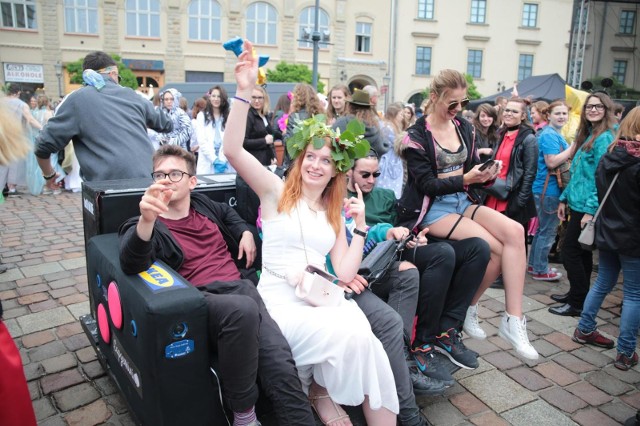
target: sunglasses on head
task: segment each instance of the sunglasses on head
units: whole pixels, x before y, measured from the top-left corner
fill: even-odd
[[[470,100],[467,98],[463,98],[462,100],[449,103],[447,107],[448,111],[452,111],[456,109],[457,105],[459,104],[461,108],[463,108],[467,106],[469,104]]]
[[[372,173],[370,172],[358,172],[361,174],[362,178],[367,179],[368,179],[372,174],[374,178],[378,178],[381,174],[381,172],[377,171]]]

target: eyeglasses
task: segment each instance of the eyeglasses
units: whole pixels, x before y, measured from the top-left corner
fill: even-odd
[[[167,178],[172,182],[176,183],[182,181],[184,174],[190,177],[194,175],[178,170],[173,170],[169,173],[159,172],[154,172],[150,174],[154,182],[158,182],[160,180]]]
[[[262,96],[252,96],[251,99],[255,101],[259,100],[263,100],[265,98]]]
[[[456,109],[459,104],[461,108],[462,108],[466,107],[469,103],[471,101],[467,98],[465,98],[459,101],[456,101],[449,103],[447,107],[448,111],[452,111]]]
[[[605,105],[603,104],[588,104],[586,105],[585,106],[585,111],[591,111],[595,110],[600,112],[605,110]]]
[[[372,173],[370,172],[359,172],[363,179],[368,179],[372,174],[374,178],[378,178],[381,174],[381,172],[377,171]]]
[[[507,108],[506,107],[503,111],[503,114],[507,113],[508,114],[512,114],[514,115],[521,114],[521,111],[511,109]]]

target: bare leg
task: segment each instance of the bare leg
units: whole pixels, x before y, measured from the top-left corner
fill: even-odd
[[[368,396],[365,396],[365,399],[362,405],[363,412],[367,422],[367,426],[395,426],[397,415],[382,406],[380,409],[374,410],[370,407]]]
[[[353,426],[346,412],[342,408],[341,406],[333,401],[328,394],[328,390],[313,381],[309,389],[309,399],[312,406],[320,418],[323,424],[331,426]]]

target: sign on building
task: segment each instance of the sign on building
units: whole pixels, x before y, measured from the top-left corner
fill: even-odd
[[[4,78],[5,82],[39,83],[44,83],[44,71],[42,65],[30,64],[4,63]]]

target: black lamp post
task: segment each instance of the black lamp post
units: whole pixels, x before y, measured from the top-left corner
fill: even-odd
[[[62,69],[62,65],[59,61],[54,65],[55,71],[55,73],[58,80],[58,90],[59,98],[62,98],[62,88],[61,83]]]

